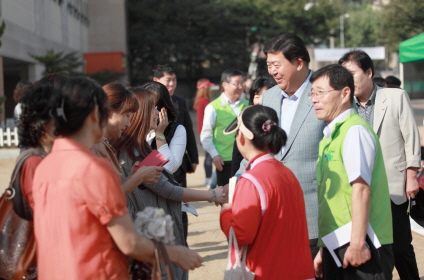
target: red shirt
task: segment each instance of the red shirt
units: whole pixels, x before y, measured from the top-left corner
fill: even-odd
[[[129,279],[128,268],[128,262],[125,256],[118,248],[111,236],[106,226],[110,221],[127,213],[126,202],[118,176],[106,159],[98,157],[87,147],[76,141],[66,138],[61,138],[54,141],[52,152],[40,163],[36,171],[33,186],[35,235],[37,244],[37,254],[39,279]]]
[[[20,183],[22,191],[27,202],[33,210],[34,207],[33,196],[33,194],[32,190],[34,174],[37,167],[43,159],[41,156],[30,156],[25,162],[21,170]]]
[[[222,210],[220,218],[221,228],[228,238],[230,227],[233,227],[239,246],[248,244],[248,250],[246,262],[249,269],[255,273],[255,279],[289,279],[293,280],[314,279],[314,274],[309,242],[303,194],[299,182],[290,170],[268,154],[260,154],[249,162],[247,166],[251,168],[238,180],[231,209]],[[244,178],[245,174],[252,175],[262,188],[262,204],[260,194],[250,179]]]
[[[203,97],[199,99],[197,106],[197,120],[198,132],[199,136],[202,130],[204,114],[205,108],[210,102],[209,98]]]

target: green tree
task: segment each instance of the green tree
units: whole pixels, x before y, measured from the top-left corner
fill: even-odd
[[[387,44],[391,50],[398,51],[399,43],[405,40],[424,32],[424,1],[420,0],[391,0],[384,8],[382,12],[383,14],[383,26],[380,35],[381,40]]]
[[[148,78],[154,65],[161,63],[171,63],[183,70],[189,79],[198,78],[202,73],[202,64],[206,62],[212,67],[222,70],[229,67],[246,70],[250,60],[250,49],[253,43],[262,43],[281,33],[297,33],[308,43],[320,43],[327,40],[330,34],[330,26],[335,24],[336,13],[329,0],[316,0],[314,6],[310,10],[305,10],[305,6],[308,0],[289,0],[276,2],[271,0],[162,0],[148,0],[142,1],[128,0],[128,12],[129,56],[131,71],[131,79],[133,84]]]
[[[382,31],[381,15],[381,11],[372,8],[371,1],[364,1],[361,3],[350,3],[347,10],[349,17],[344,19],[345,27],[345,46],[349,48],[362,47],[372,47],[384,44],[380,35]],[[340,37],[337,35],[336,46],[340,46]],[[338,27],[338,32],[340,29],[340,24]]]
[[[81,61],[77,51],[68,53],[66,55],[63,51],[59,52],[55,52],[53,49],[49,49],[44,55],[40,56],[29,54],[32,57],[41,63],[44,64],[45,68],[44,74],[54,73],[65,72],[69,73],[69,75],[79,75],[82,73],[77,69],[85,64]]]

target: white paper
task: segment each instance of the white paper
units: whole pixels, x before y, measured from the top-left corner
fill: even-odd
[[[334,250],[350,242],[352,229],[352,222],[349,223],[339,228],[323,237],[322,236],[322,240],[326,246],[336,263],[338,267],[341,267],[342,265],[339,259],[335,253]],[[381,247],[381,245],[375,233],[370,224],[368,223],[367,234],[373,244],[377,249]]]
[[[198,216],[197,210],[196,209],[192,204],[188,203],[182,202],[182,211],[185,212],[190,213],[196,216]]]
[[[230,177],[229,184],[229,203],[232,203],[233,201],[234,194],[237,182],[239,177],[235,176],[231,178]]]

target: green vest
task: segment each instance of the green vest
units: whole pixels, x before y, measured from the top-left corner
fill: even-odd
[[[227,135],[223,135],[223,130],[237,117],[227,102],[222,102],[221,96],[214,100],[210,103],[215,110],[216,114],[216,119],[215,126],[213,130],[213,142],[217,150],[223,161],[231,161],[235,137],[235,133]],[[240,102],[239,106],[240,112],[248,106],[248,101],[240,98]]]
[[[330,138],[327,140],[325,135],[319,146],[319,155],[317,164],[316,175],[318,187],[318,193],[319,215],[318,221],[319,227],[319,237],[318,246],[324,246],[321,238],[331,232],[352,221],[351,216],[351,206],[352,186],[350,185],[343,161],[343,146],[346,135],[350,127],[354,125],[362,125],[370,132],[374,139],[376,144],[376,154],[373,168],[370,188],[371,192],[370,197],[370,208],[369,221],[381,244],[390,244],[393,242],[392,231],[392,226],[391,209],[387,178],[381,149],[378,137],[373,130],[357,113],[352,113],[344,122],[336,124]]]

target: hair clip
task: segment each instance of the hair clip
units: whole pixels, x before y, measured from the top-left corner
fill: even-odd
[[[272,126],[276,125],[276,123],[270,120],[267,120],[262,126],[262,130],[267,134],[269,133]]]
[[[64,104],[65,100],[63,96],[61,106],[62,107],[56,108],[56,112],[58,117],[62,117],[65,121],[66,123],[67,121],[64,110]]]

